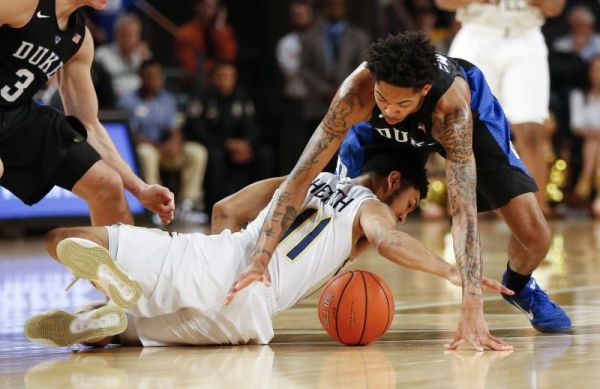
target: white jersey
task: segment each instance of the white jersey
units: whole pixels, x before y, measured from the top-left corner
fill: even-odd
[[[269,269],[275,294],[277,308],[275,314],[292,306],[311,290],[339,269],[350,256],[352,248],[352,227],[357,211],[365,200],[378,199],[370,190],[347,179],[330,173],[321,173],[311,184],[308,194],[295,220],[282,237],[281,241],[277,247],[269,264]],[[250,235],[255,242],[270,206],[269,204],[248,227],[244,233]]]
[[[473,3],[461,8],[457,11],[457,20],[464,24],[471,23],[501,29],[515,29],[528,30],[534,28],[538,28],[543,25],[545,18],[539,9],[528,4],[527,0],[498,0],[493,3],[483,4],[477,4]]]
[[[271,317],[293,305],[309,291],[342,266],[352,251],[352,225],[358,210],[365,200],[376,199],[375,195],[368,189],[329,173],[320,173],[312,183],[308,194],[297,217],[276,248],[269,264],[272,285],[268,289],[261,283],[254,283],[239,293],[230,305],[223,305],[227,293],[247,265],[270,205],[270,203],[246,229],[232,234],[228,229],[217,235],[179,234],[122,225],[109,227],[109,248],[117,263],[134,279],[140,282],[144,289],[144,295],[134,306],[128,309],[138,336],[145,346],[188,344],[200,345],[215,344],[268,343],[273,336]]]

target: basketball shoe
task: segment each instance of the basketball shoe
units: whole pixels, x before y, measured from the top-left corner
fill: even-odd
[[[91,281],[95,287],[101,291],[119,306],[123,308],[128,308],[135,304],[139,299],[143,292],[143,287],[139,282],[132,280],[118,264],[114,260],[105,248],[91,241],[80,238],[67,238],[58,243],[56,251],[59,261],[73,273],[76,278],[82,278]]]
[[[34,316],[27,320],[24,327],[24,333],[29,340],[48,346],[59,347],[64,347],[86,342],[91,342],[122,333],[127,327],[127,317],[123,309],[115,305],[107,305],[91,311],[78,314],[71,314],[65,311],[55,310],[42,313]]]
[[[512,296],[502,295],[504,299],[526,314],[533,327],[540,332],[557,333],[568,332],[571,328],[571,322],[567,314],[556,304],[552,301],[545,291],[540,288],[533,277],[532,277],[522,290],[518,293]],[[506,271],[502,279],[502,283],[506,286]]]

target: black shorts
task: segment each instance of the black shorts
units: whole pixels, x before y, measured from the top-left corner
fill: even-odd
[[[0,184],[28,205],[32,205],[39,201],[56,185],[71,191],[75,183],[102,157],[86,142],[87,132],[81,123],[74,116],[67,117],[50,107],[38,105],[31,101],[15,107],[0,107],[0,157],[4,165],[4,174],[0,179]]]
[[[512,199],[525,193],[537,192],[538,188],[535,182],[518,156],[510,143],[510,138],[505,141],[509,143],[504,148],[491,128],[475,115],[473,126],[473,150],[476,161],[477,177],[477,206],[478,212],[482,212],[497,209],[507,204]]]

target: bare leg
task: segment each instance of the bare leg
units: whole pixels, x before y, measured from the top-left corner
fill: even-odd
[[[125,197],[123,184],[119,175],[103,161],[97,161],[79,180],[72,189],[72,192],[83,198],[88,204],[90,211],[92,225],[99,226],[111,225],[120,222],[128,224],[133,224],[133,219],[128,207]]]
[[[74,227],[72,228],[60,228],[54,229],[47,233],[45,237],[45,242],[48,253],[55,259],[57,260],[56,248],[59,242],[67,238],[74,237],[87,239],[100,245],[109,250],[108,233],[105,227]]]
[[[539,188],[535,195],[544,213],[548,214],[550,210],[546,198],[546,188],[548,176],[548,168],[545,160],[548,140],[544,128],[543,124],[531,123],[522,123],[520,124],[511,124],[513,130],[515,134],[515,145],[521,157],[523,162],[530,171],[535,181]]]
[[[524,275],[529,275],[535,270],[545,257],[550,247],[551,239],[551,232],[546,222],[541,210],[533,193],[527,193],[514,198],[506,205],[498,210],[501,215],[511,230],[512,234],[509,244],[508,251],[510,268],[517,273]]]
[[[2,160],[0,158],[0,178],[2,177],[4,172],[4,168]]]

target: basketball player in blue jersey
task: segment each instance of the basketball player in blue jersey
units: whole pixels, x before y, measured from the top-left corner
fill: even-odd
[[[362,175],[353,180],[322,172],[312,183],[302,205],[302,210],[277,247],[269,267],[273,277],[270,286],[257,283],[242,291],[231,304],[224,304],[231,286],[245,268],[249,254],[254,247],[270,200],[283,178],[270,179],[252,185],[216,205],[222,218],[224,208],[229,208],[226,218],[219,221],[218,234],[178,234],[118,224],[108,227],[67,228],[54,230],[45,238],[49,252],[76,275],[90,280],[115,303],[77,314],[51,310],[32,317],[25,325],[25,334],[29,339],[50,345],[63,346],[81,342],[104,344],[112,339],[102,339],[119,333],[120,343],[150,346],[268,343],[273,335],[272,317],[289,308],[305,296],[316,290],[371,243],[379,254],[402,266],[438,275],[457,285],[462,284],[458,270],[428,250],[418,241],[396,229],[396,224],[417,207],[420,198],[426,196],[427,186],[424,164],[416,158],[378,152],[364,164]],[[484,279],[482,284],[491,290],[513,293],[495,281]],[[490,338],[494,348],[511,349],[498,339]],[[249,223],[243,230],[239,228],[240,223]]]
[[[94,49],[91,35],[87,29],[81,7],[88,6],[101,10],[106,6],[107,0],[0,0],[0,127],[0,161],[4,168],[0,183],[26,204],[33,205],[44,197],[56,185],[71,191],[84,199],[88,204],[93,225],[108,225],[119,221],[133,223],[123,191],[123,186],[137,197],[145,207],[157,213],[164,222],[171,222],[174,211],[173,193],[161,186],[146,184],[136,176],[120,155],[98,119],[98,104],[90,73]],[[55,74],[57,78],[66,116],[48,107],[38,106],[31,98]]]
[[[425,153],[438,149],[446,158],[446,172],[455,256],[462,276],[463,302],[457,331],[449,349],[455,349],[464,341],[478,348],[485,346],[497,349],[489,339],[489,331],[484,317],[481,288],[482,254],[477,225],[477,211],[497,210],[512,231],[508,252],[508,266],[503,278],[505,285],[516,292],[514,298],[504,296],[508,301],[526,313],[535,329],[546,332],[564,332],[570,330],[571,323],[565,312],[553,302],[530,276],[545,256],[550,246],[551,234],[534,194],[538,189],[510,143],[510,129],[501,107],[490,91],[480,70],[469,62],[439,55],[424,35],[416,32],[387,37],[372,45],[365,61],[340,86],[326,115],[314,133],[294,169],[280,187],[263,225],[257,245],[251,256],[249,266],[232,289],[233,295],[254,281],[269,282],[268,262],[279,240],[296,216],[303,197],[315,176],[322,170],[340,147],[349,128],[360,122],[369,122],[373,130],[366,134],[367,144],[396,144],[399,156],[406,149],[415,149]],[[349,174],[357,174],[345,170],[356,161],[342,160],[338,171]],[[358,155],[364,145],[356,143]]]

